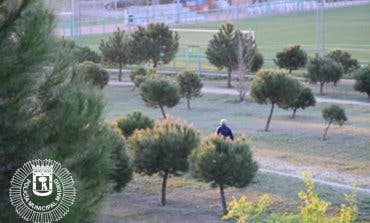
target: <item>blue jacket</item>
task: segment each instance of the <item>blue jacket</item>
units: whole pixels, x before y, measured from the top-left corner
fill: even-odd
[[[224,136],[225,138],[230,137],[231,141],[232,140],[234,139],[233,134],[230,128],[225,125],[222,125],[218,127],[216,131],[219,136],[220,134]]]

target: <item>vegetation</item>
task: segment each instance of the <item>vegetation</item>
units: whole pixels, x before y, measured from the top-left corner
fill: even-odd
[[[276,53],[276,59],[274,60],[275,64],[281,68],[285,68],[289,70],[289,73],[293,72],[292,71],[292,70],[296,70],[300,68],[305,66],[307,62],[307,56],[306,52],[302,49],[301,50],[300,45],[290,45],[292,46],[285,47],[282,52],[280,52]]]
[[[137,87],[139,88],[141,83],[144,82],[149,75],[148,71],[144,68],[140,67],[132,72],[130,76],[131,81],[134,83],[135,87]]]
[[[299,109],[304,109],[310,106],[315,106],[316,102],[315,98],[311,89],[311,88],[302,86],[300,92],[298,96],[289,106],[293,111],[292,117],[294,120],[296,113],[296,111]]]
[[[253,48],[247,45],[252,39],[248,34],[241,34],[240,30],[238,35],[233,25],[229,23],[226,23],[221,26],[218,33],[214,35],[212,39],[209,41],[208,46],[206,53],[208,61],[215,66],[220,69],[226,68],[228,74],[227,87],[231,88],[231,77],[232,71],[238,69],[239,64],[238,59],[239,45],[239,37],[241,37],[242,46],[242,58],[246,60],[245,62],[245,66],[249,65],[246,69],[249,71],[257,71],[261,67],[263,63],[263,59],[259,53],[254,62],[254,57],[256,53],[256,46],[253,39]]]
[[[1,100],[0,108],[0,210],[2,222],[19,222],[19,217],[11,206],[8,198],[9,180],[17,168],[21,167],[25,162],[36,158],[57,160],[62,166],[67,168],[72,174],[75,182],[74,186],[78,194],[75,199],[73,206],[63,220],[67,222],[92,222],[99,209],[104,198],[110,190],[111,181],[113,147],[118,148],[125,152],[120,143],[112,143],[116,136],[109,127],[103,124],[101,116],[104,106],[100,89],[96,88],[77,78],[72,78],[72,66],[71,55],[58,54],[50,69],[45,69],[45,63],[51,55],[59,53],[55,51],[55,39],[53,35],[54,16],[41,6],[41,1],[25,1],[19,1],[10,7],[10,1],[0,1],[0,51],[0,96]],[[129,174],[122,175],[126,182],[130,180]]]
[[[352,58],[350,53],[346,51],[339,49],[335,49],[331,51],[325,56],[327,57],[338,63],[342,65],[344,73],[350,73],[355,70],[359,68],[359,65],[357,60]]]
[[[86,61],[90,61],[94,63],[100,63],[101,61],[101,56],[97,53],[86,46],[83,47],[75,45],[77,46],[75,48],[74,46],[73,55],[77,63],[82,63]]]
[[[118,129],[111,127],[112,129],[107,137],[108,141],[111,144],[109,145],[112,149],[112,154],[111,158],[112,166],[112,173],[109,173],[113,183],[113,188],[116,192],[120,192],[131,180],[133,175],[133,166],[126,151],[125,144],[120,134]]]
[[[253,69],[259,69],[259,65],[263,64],[256,64],[261,62],[261,56],[259,53],[256,61],[255,58],[257,52],[255,40],[253,36],[248,34],[243,34],[239,29],[235,33],[234,43],[235,47],[234,49],[237,57],[238,75],[238,89],[240,102],[244,100],[247,91],[246,86],[245,75],[250,74]]]
[[[75,65],[75,73],[79,79],[80,78],[81,78],[86,81],[91,83],[91,84],[100,88],[104,88],[108,83],[109,79],[109,74],[101,65],[88,61]]]
[[[322,140],[325,140],[326,138],[327,133],[330,126],[330,125],[334,123],[340,125],[338,126],[342,126],[347,119],[344,109],[340,107],[337,105],[332,105],[325,107],[322,111],[322,115],[326,123],[326,126],[323,133]]]
[[[148,128],[151,129],[154,127],[154,120],[146,116],[145,116],[140,112],[132,112],[119,119],[117,122],[117,125],[124,137],[128,138],[129,137],[133,134],[135,130],[146,129]]]
[[[230,211],[223,219],[236,219],[238,223],[247,223],[251,222],[255,223],[263,222],[286,223],[310,223],[314,222],[323,223],[352,223],[356,222],[358,214],[358,209],[356,203],[357,191],[355,190],[349,195],[344,195],[348,204],[342,204],[339,212],[335,216],[331,216],[328,214],[328,210],[330,203],[321,199],[318,194],[314,192],[315,186],[310,174],[304,174],[304,180],[308,191],[303,191],[298,194],[305,206],[300,207],[300,214],[286,213],[282,214],[271,211],[269,208],[271,201],[268,195],[261,196],[255,205],[244,196],[238,200],[234,199],[230,204]]]
[[[179,37],[178,33],[170,30],[168,26],[163,23],[151,23],[145,28],[139,26],[137,30],[132,34],[134,52],[140,57],[140,61],[151,62],[154,69],[156,68],[159,63],[168,64],[172,60],[173,60],[178,50],[179,44]]]
[[[188,163],[187,158],[191,151],[199,145],[199,132],[192,127],[170,119],[166,119],[159,123],[152,129],[147,129],[136,131],[134,133],[129,139],[128,144],[133,153],[135,168],[137,172],[149,175],[157,173],[162,174],[163,178],[161,194],[161,204],[166,206],[166,192],[167,180],[170,174],[180,174],[188,169]]]
[[[270,123],[273,113],[275,105],[277,105],[282,108],[288,108],[291,103],[297,98],[300,92],[300,85],[298,81],[288,76],[284,73],[279,71],[267,70],[261,70],[256,76],[252,82],[251,89],[251,96],[256,103],[261,104],[265,104],[270,103],[271,105],[270,111],[264,130],[268,132]]]
[[[143,99],[147,106],[156,108],[159,107],[164,119],[166,119],[166,115],[164,110],[164,106],[171,108],[177,105],[180,100],[179,90],[177,86],[164,79],[160,78],[153,78],[145,81],[141,84],[140,89],[140,94],[142,99]]]
[[[190,111],[191,107],[190,104],[190,100],[197,97],[201,97],[201,90],[203,86],[203,85],[200,78],[197,74],[193,72],[185,71],[186,72],[179,73],[177,76],[177,83],[179,84],[180,88],[180,93],[182,97],[186,98],[187,102],[187,107]]]
[[[226,197],[225,199],[224,189],[229,186],[240,188],[246,187],[252,180],[258,168],[257,164],[253,159],[251,150],[245,138],[239,136],[235,141],[227,140],[219,136],[211,136],[205,139],[200,148],[194,151],[189,158],[192,172],[195,177],[205,182],[210,182],[212,187],[219,187],[220,190],[221,202],[224,214],[227,214]]]
[[[370,65],[369,65],[366,67],[362,68],[355,73],[355,77],[356,81],[354,87],[355,90],[367,94],[368,98],[370,98]]]
[[[101,40],[99,48],[103,55],[104,60],[109,63],[118,64],[119,72],[119,81],[122,81],[122,68],[129,64],[133,64],[137,63],[139,59],[138,60],[137,52],[133,51],[132,44],[131,40],[129,38],[126,34],[124,30],[119,29],[111,35],[107,41]]]
[[[322,57],[318,57],[310,60],[308,66],[308,77],[310,81],[315,83],[319,81],[320,87],[320,93],[322,96],[323,92],[323,87],[325,83],[333,82],[335,83],[340,80],[343,74],[343,69],[341,65],[328,58]]]

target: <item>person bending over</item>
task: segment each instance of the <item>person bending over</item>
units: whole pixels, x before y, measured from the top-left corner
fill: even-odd
[[[234,138],[234,137],[231,129],[227,126],[227,122],[226,119],[221,119],[220,123],[220,127],[219,125],[216,131],[217,135],[222,135],[226,140],[226,138],[230,138],[232,141]]]

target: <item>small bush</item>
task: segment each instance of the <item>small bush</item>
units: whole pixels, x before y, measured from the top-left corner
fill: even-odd
[[[142,115],[142,113],[140,112],[134,112],[125,116],[117,121],[117,125],[118,127],[126,138],[131,136],[134,132],[135,130],[140,129],[144,129],[148,128],[152,129],[154,126],[154,120],[146,116]]]
[[[275,223],[314,223],[312,222],[321,223],[354,223],[358,216],[358,209],[356,204],[357,190],[355,190],[349,195],[345,194],[347,204],[342,204],[339,212],[335,216],[329,217],[327,211],[330,205],[330,203],[321,199],[318,194],[314,192],[315,185],[310,175],[305,172],[304,179],[307,190],[299,193],[299,197],[305,206],[300,207],[300,214],[284,213],[283,214],[272,211],[269,207],[271,203],[270,199],[267,195],[263,195],[255,205],[244,196],[238,200],[234,199],[230,204],[230,211],[223,219],[227,220],[230,219],[234,219],[239,223],[260,223],[264,222]]]
[[[134,70],[130,76],[131,81],[134,83],[135,87],[140,87],[140,84],[146,80],[147,77],[148,79],[149,73],[145,68],[139,68],[135,70]]]
[[[362,93],[366,93],[369,99],[370,99],[370,65],[367,65],[369,66],[359,69],[361,70],[356,71],[355,76],[356,81],[354,87],[355,90],[358,91]]]
[[[325,120],[326,124],[327,124],[322,137],[322,140],[325,140],[328,130],[332,123],[333,124],[337,124],[340,126],[342,126],[347,119],[344,109],[337,105],[332,105],[325,107],[322,111],[322,115]]]
[[[86,81],[90,82],[92,84],[101,88],[104,88],[107,84],[109,80],[109,74],[101,65],[88,61],[86,61],[75,66],[75,74]]]
[[[90,61],[96,63],[100,63],[101,61],[101,57],[99,54],[92,50],[88,47],[84,47],[76,46],[73,53],[75,59],[77,63],[82,63],[86,61]]]

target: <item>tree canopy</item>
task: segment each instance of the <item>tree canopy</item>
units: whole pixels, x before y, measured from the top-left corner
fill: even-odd
[[[354,76],[356,81],[354,87],[355,90],[364,93],[366,93],[370,99],[370,65],[367,66],[356,71]]]
[[[300,68],[305,66],[307,62],[307,56],[306,52],[302,49],[301,49],[300,45],[292,45],[284,48],[282,52],[280,52],[276,53],[276,59],[274,60],[275,64],[279,66],[280,68],[284,68],[288,69],[291,74],[292,70],[296,70]]]
[[[220,136],[211,136],[203,141],[199,149],[194,150],[189,159],[192,174],[197,178],[205,182],[210,182],[212,187],[218,186],[220,190],[221,200],[224,214],[227,214],[227,208],[224,190],[228,186],[240,188],[246,187],[253,179],[258,168],[256,161],[254,161],[251,150],[245,138],[239,136],[235,141],[227,140]]]
[[[135,52],[132,46],[132,42],[124,30],[121,31],[118,27],[117,31],[112,34],[107,41],[101,40],[99,48],[103,55],[104,60],[109,63],[118,64],[119,68],[119,81],[122,81],[122,68],[129,64],[134,64],[139,61],[137,52]]]
[[[144,115],[140,112],[133,112],[126,115],[118,120],[117,123],[118,128],[120,129],[123,135],[127,138],[131,136],[134,132],[136,130],[144,129],[149,128],[153,128],[154,126],[154,120]]]
[[[250,34],[243,33],[239,30],[235,30],[233,24],[225,23],[220,28],[218,33],[214,35],[212,39],[209,41],[206,53],[208,61],[215,66],[220,69],[226,68],[228,75],[227,86],[231,88],[231,77],[232,71],[239,68],[238,54],[239,50],[239,38],[237,33],[241,34],[242,40],[242,57],[246,60],[244,64],[245,66],[250,65],[248,67],[248,71],[257,71],[262,66],[263,62],[263,58],[261,54],[256,52],[257,46],[254,41],[253,47],[253,48],[248,47],[248,44],[251,38]],[[252,40],[255,41],[253,37]],[[257,57],[254,56],[257,54]]]
[[[89,61],[84,62],[76,65],[75,68],[75,73],[77,77],[81,78],[95,86],[102,88],[103,88],[108,84],[109,78],[109,73],[99,64],[94,63]]]
[[[193,98],[197,97],[201,97],[201,90],[203,86],[203,85],[200,78],[197,74],[193,72],[185,71],[186,72],[179,73],[177,76],[177,83],[179,84],[180,88],[180,95],[185,98],[186,98],[187,102],[187,106],[189,110],[191,109],[190,102]]]
[[[164,119],[166,116],[164,109],[165,106],[170,108],[176,106],[180,100],[179,89],[177,85],[173,84],[166,80],[162,78],[152,78],[144,81],[140,86],[140,94],[142,99],[143,99],[147,106],[156,108],[159,107],[161,111]]]
[[[322,140],[325,140],[329,128],[331,124],[337,124],[340,126],[342,126],[347,119],[344,109],[337,105],[328,105],[330,106],[326,106],[322,111],[322,115],[324,119],[326,122],[326,127],[324,130],[323,137],[322,135]]]
[[[153,129],[146,129],[135,131],[133,135],[129,138],[128,144],[133,154],[135,167],[135,171],[149,175],[157,173],[163,174],[161,202],[162,206],[166,204],[166,187],[169,174],[178,174],[187,170],[189,165],[187,158],[191,151],[197,147],[199,143],[199,132],[192,127],[175,120],[168,118],[157,124]]]
[[[267,120],[264,130],[268,131],[274,108],[275,104],[282,108],[288,108],[291,103],[297,98],[300,92],[300,83],[296,80],[286,75],[284,72],[271,70],[263,70],[258,72],[256,76],[252,82],[251,89],[251,96],[255,102],[261,104],[265,104],[270,103],[271,105],[270,113]]]
[[[316,102],[314,95],[311,89],[311,88],[302,86],[300,92],[298,96],[289,106],[293,111],[292,117],[294,120],[296,112],[299,109],[304,109],[310,106],[315,106]]]
[[[327,57],[338,63],[342,65],[344,73],[349,73],[359,68],[359,65],[357,60],[353,58],[352,57],[350,53],[341,49],[335,49],[331,51],[325,56]]]
[[[320,94],[323,94],[323,87],[325,83],[334,82],[336,82],[341,79],[341,78],[343,74],[343,69],[341,65],[330,59],[325,57],[318,57],[310,60],[307,67],[308,71],[308,77],[310,81],[315,83],[318,82],[320,83]]]
[[[173,60],[178,50],[180,37],[177,32],[172,31],[166,24],[162,23],[150,23],[146,28],[139,26],[137,30],[132,33],[133,42],[132,43],[135,53],[139,55],[140,61],[151,62],[155,69],[159,63],[168,64],[172,60]]]
[[[19,1],[11,7],[7,7],[10,1],[0,1],[0,96],[1,100],[0,108],[0,205],[1,221],[8,222],[18,221],[19,217],[9,203],[9,192],[10,184],[9,180],[17,168],[21,167],[25,162],[36,158],[56,160],[71,172],[75,182],[74,186],[78,194],[75,199],[73,206],[63,220],[67,222],[93,222],[104,198],[110,190],[112,169],[112,140],[114,133],[103,122],[101,117],[104,107],[101,90],[77,78],[72,78],[72,66],[71,55],[61,54],[56,50],[53,32],[54,23],[54,16],[42,7],[41,1]],[[49,56],[57,54],[55,61],[48,65],[52,69],[44,69]],[[122,153],[126,153],[124,148],[120,147]],[[130,180],[128,173],[125,183]]]

